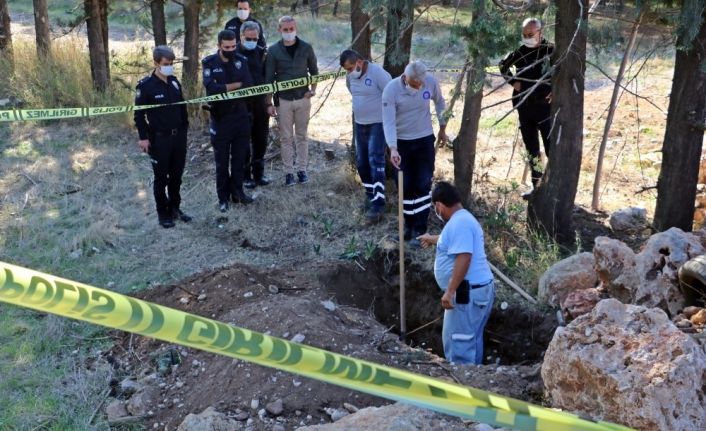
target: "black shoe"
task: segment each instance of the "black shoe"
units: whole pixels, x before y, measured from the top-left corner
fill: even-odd
[[[181,220],[183,222],[187,223],[191,221],[192,217],[177,208],[172,211],[172,218]]]
[[[531,197],[533,193],[533,190],[526,192],[521,194],[522,199],[526,201],[528,201]]]
[[[285,186],[294,186],[296,183],[293,174],[287,174],[286,177],[285,182]]]
[[[244,184],[243,182],[244,187],[249,189],[253,189],[257,186],[257,182],[251,179],[244,180]]]
[[[162,215],[158,215],[159,223],[163,228],[171,228],[175,226],[175,224],[171,216],[164,214],[160,214]]]
[[[232,201],[235,203],[245,204],[249,204],[254,202],[254,199],[250,196],[241,191],[241,192],[237,193],[232,196]]]
[[[219,211],[222,213],[226,213],[229,209],[229,203],[227,202],[220,202],[219,205]]]
[[[263,176],[264,177],[258,178],[260,179],[255,179],[255,183],[259,186],[266,186],[270,184],[271,184],[271,180]]]
[[[297,173],[298,181],[300,184],[304,184],[309,182],[309,179],[305,171],[298,171]]]
[[[380,207],[376,206],[374,207],[370,207],[366,213],[365,216],[369,223],[374,224],[379,222],[382,220],[384,213],[384,207]]]

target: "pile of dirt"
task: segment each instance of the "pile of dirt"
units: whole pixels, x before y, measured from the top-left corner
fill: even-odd
[[[304,271],[266,270],[240,265],[194,275],[177,284],[150,289],[137,295],[146,300],[287,339],[304,337],[302,343],[359,358],[465,384],[522,399],[537,401],[542,391],[538,366],[452,366],[427,350],[410,348],[378,322],[361,301],[375,298],[374,292],[387,291],[391,296],[395,289],[381,281],[372,269],[362,270],[356,265],[337,262]],[[200,413],[209,406],[256,429],[272,429],[273,423],[289,428],[332,421],[325,408],[341,409],[346,402],[360,408],[387,404],[388,401],[325,383],[240,361],[128,334],[119,334],[120,340],[107,355],[116,370],[115,384],[128,378],[150,386],[151,399],[146,402],[144,423],[148,428],[175,429],[188,413]],[[165,353],[178,363],[165,373],[158,368]],[[266,405],[280,399],[284,410],[275,415],[264,410]],[[332,300],[336,307],[326,306],[321,301]],[[112,395],[124,398],[118,389]],[[347,306],[353,302],[359,307]]]

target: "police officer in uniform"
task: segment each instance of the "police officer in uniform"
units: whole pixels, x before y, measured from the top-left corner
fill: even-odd
[[[262,24],[257,20],[251,16],[250,0],[236,1],[237,9],[237,16],[229,20],[225,25],[225,29],[233,31],[236,35],[237,44],[241,44],[242,26],[244,23],[249,22],[256,24],[258,28],[258,38],[257,45],[265,50],[267,49],[266,41]]]
[[[180,210],[181,199],[180,194],[181,181],[186,159],[188,119],[186,105],[170,105],[174,103],[183,101],[182,88],[177,78],[173,76],[173,62],[175,58],[174,52],[168,46],[157,46],[153,51],[153,58],[155,69],[152,74],[141,80],[137,85],[135,105],[169,105],[162,107],[135,111],[134,119],[139,135],[138,146],[150,156],[154,173],[154,184],[153,189],[159,224],[165,228],[175,227],[174,219],[179,219],[184,222],[189,222],[192,218]]]
[[[249,97],[249,107],[251,119],[251,149],[250,156],[246,159],[245,174],[245,187],[252,188],[270,184],[270,180],[264,176],[264,157],[267,149],[269,130],[269,115],[267,111],[266,94]],[[254,22],[246,21],[240,26],[241,38],[236,51],[248,59],[248,67],[255,86],[265,84],[265,62],[266,50],[258,44],[260,27]]]
[[[229,201],[246,204],[253,202],[252,198],[244,193],[243,188],[244,165],[249,146],[251,129],[247,105],[248,100],[244,98],[212,102],[210,109],[211,117],[210,126],[211,142],[213,146],[216,166],[216,185],[220,211],[224,213],[229,210]],[[218,52],[202,59],[203,82],[208,95],[220,94],[251,86],[253,82],[247,64],[247,58],[236,52],[236,34],[229,30],[222,30],[218,35]]]

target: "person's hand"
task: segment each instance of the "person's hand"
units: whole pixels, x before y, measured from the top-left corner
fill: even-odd
[[[435,236],[434,236],[427,233],[421,235],[416,238],[420,241],[421,245],[422,248],[426,248],[430,246],[435,244],[434,240]]]
[[[512,85],[515,91],[520,92],[521,92],[521,83],[519,82],[514,82]]]
[[[453,303],[453,295],[447,290],[442,297],[441,302],[442,307],[446,310],[449,310],[454,308]]]
[[[445,130],[440,129],[437,138],[437,147],[440,147],[447,144],[448,142],[448,137],[445,132]]]
[[[267,113],[272,117],[276,117],[277,115],[276,109],[273,105],[269,105],[268,107],[267,105]]]
[[[316,95],[316,92],[311,90],[308,90],[304,95],[305,98],[310,98]]]
[[[550,92],[546,97],[547,102],[551,104],[552,102],[552,93]]]
[[[390,157],[391,162],[395,168],[400,169],[401,163],[401,157],[397,149],[398,148],[391,148],[391,152]]]
[[[143,140],[138,140],[138,145],[143,152],[146,153],[148,152],[150,147],[150,143],[149,139],[145,139]]]

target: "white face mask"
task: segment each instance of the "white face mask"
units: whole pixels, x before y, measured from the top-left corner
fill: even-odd
[[[159,66],[160,72],[161,74],[165,76],[169,76],[173,75],[174,71],[174,66],[172,65],[161,65]]]
[[[285,41],[290,42],[295,40],[296,38],[296,31],[293,31],[288,33],[282,32],[282,39]]]
[[[443,224],[444,220],[438,212],[437,213],[436,206],[433,206],[434,213],[437,218],[438,218]]]
[[[355,79],[360,78],[360,77],[362,74],[362,69],[358,68],[357,68],[349,73],[350,78]]]
[[[240,9],[238,10],[237,11],[237,16],[240,20],[245,21],[249,16],[250,11],[248,10],[244,10]]]
[[[539,43],[536,38],[532,37],[534,38],[523,38],[522,41],[523,45],[529,48],[534,48],[538,46],[540,44]]]

